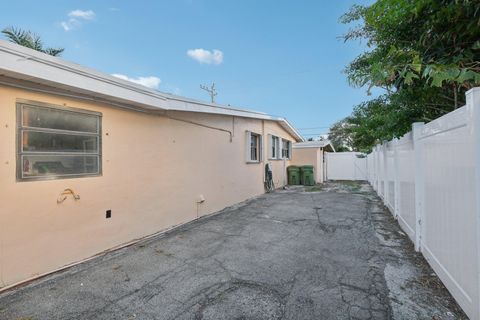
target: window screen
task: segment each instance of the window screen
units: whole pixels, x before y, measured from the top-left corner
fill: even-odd
[[[250,159],[253,161],[258,161],[259,159],[258,153],[259,149],[259,136],[255,134],[251,134],[250,149]]]
[[[17,104],[18,132],[17,179],[22,180],[34,180],[101,175],[101,114],[82,110],[23,104]]]
[[[273,159],[279,158],[278,154],[279,142],[279,137],[274,136],[270,136],[272,137],[270,144],[271,142],[271,150],[270,158]]]
[[[291,150],[290,152],[291,146],[291,142],[287,140],[282,140],[282,158],[290,159],[291,154],[290,156]]]

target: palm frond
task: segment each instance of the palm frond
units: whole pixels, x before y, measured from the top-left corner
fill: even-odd
[[[31,39],[32,49],[43,52],[43,44],[41,39],[37,34],[31,33],[30,32]]]
[[[44,48],[43,42],[40,36],[28,30],[23,30],[19,28],[11,27],[7,27],[1,31],[7,39],[11,42],[33,49],[53,56],[57,56],[61,54],[64,50],[64,48]]]
[[[42,51],[43,52],[53,56],[60,56],[61,54],[64,50],[64,48],[47,48]]]
[[[12,27],[8,27],[4,29],[3,28],[2,32],[6,37],[6,38],[12,42],[20,45],[24,45],[28,42],[29,36],[29,32],[24,30],[19,29]]]

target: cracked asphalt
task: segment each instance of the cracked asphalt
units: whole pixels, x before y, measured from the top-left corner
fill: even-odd
[[[28,320],[47,319],[356,319],[467,319],[420,254],[414,252],[412,245],[393,218],[367,184],[351,182],[330,182],[321,186],[311,187],[298,187],[260,196],[211,216],[205,217],[166,233],[105,255],[10,291],[0,294],[0,319]]]

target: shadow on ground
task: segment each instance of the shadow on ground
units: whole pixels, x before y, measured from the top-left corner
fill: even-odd
[[[0,295],[0,319],[290,319],[467,319],[420,254],[415,253],[410,242],[366,183],[330,182],[322,185],[311,187],[298,187],[261,196],[212,216],[203,218],[160,236],[108,254],[12,291]]]

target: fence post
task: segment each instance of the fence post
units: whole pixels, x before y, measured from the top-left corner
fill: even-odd
[[[383,194],[383,199],[384,205],[388,207],[388,194],[389,190],[388,179],[388,148],[387,146],[388,142],[384,141],[382,145],[383,149],[383,179],[384,183]]]
[[[377,191],[377,171],[377,147],[376,145],[373,149],[373,178],[372,176],[374,190]]]
[[[379,188],[379,195],[382,199],[383,201],[384,185],[382,184],[383,178],[383,170],[384,164],[382,160],[383,154],[383,145],[380,144],[379,146],[378,153],[379,175],[378,181],[379,185],[378,190]]]
[[[476,224],[476,251],[477,257],[476,280],[476,301],[478,302],[472,304],[476,306],[476,318],[480,320],[480,87],[470,89],[466,94],[466,105],[470,128],[470,133],[472,134],[475,169],[475,198],[476,204],[475,208]]]
[[[377,193],[380,197],[380,185],[381,187],[380,180],[380,165],[381,167],[380,160],[380,147],[378,144],[376,147],[376,186],[377,184],[376,191]]]
[[[413,147],[414,153],[414,176],[415,198],[415,219],[416,223],[415,228],[415,243],[414,243],[416,251],[421,251],[422,241],[423,241],[422,237],[424,224],[424,211],[424,191],[425,187],[424,182],[424,172],[423,149],[423,141],[420,140],[421,136],[421,130],[425,124],[422,122],[417,122],[412,124]]]
[[[375,146],[372,150],[371,156],[372,164],[371,182],[371,184],[374,190],[375,190]]]
[[[399,162],[400,162],[398,158],[398,148],[399,140],[395,138],[392,142],[393,149],[394,155],[394,216],[397,220],[400,213],[400,209],[399,205],[400,201],[400,190],[399,169]]]

